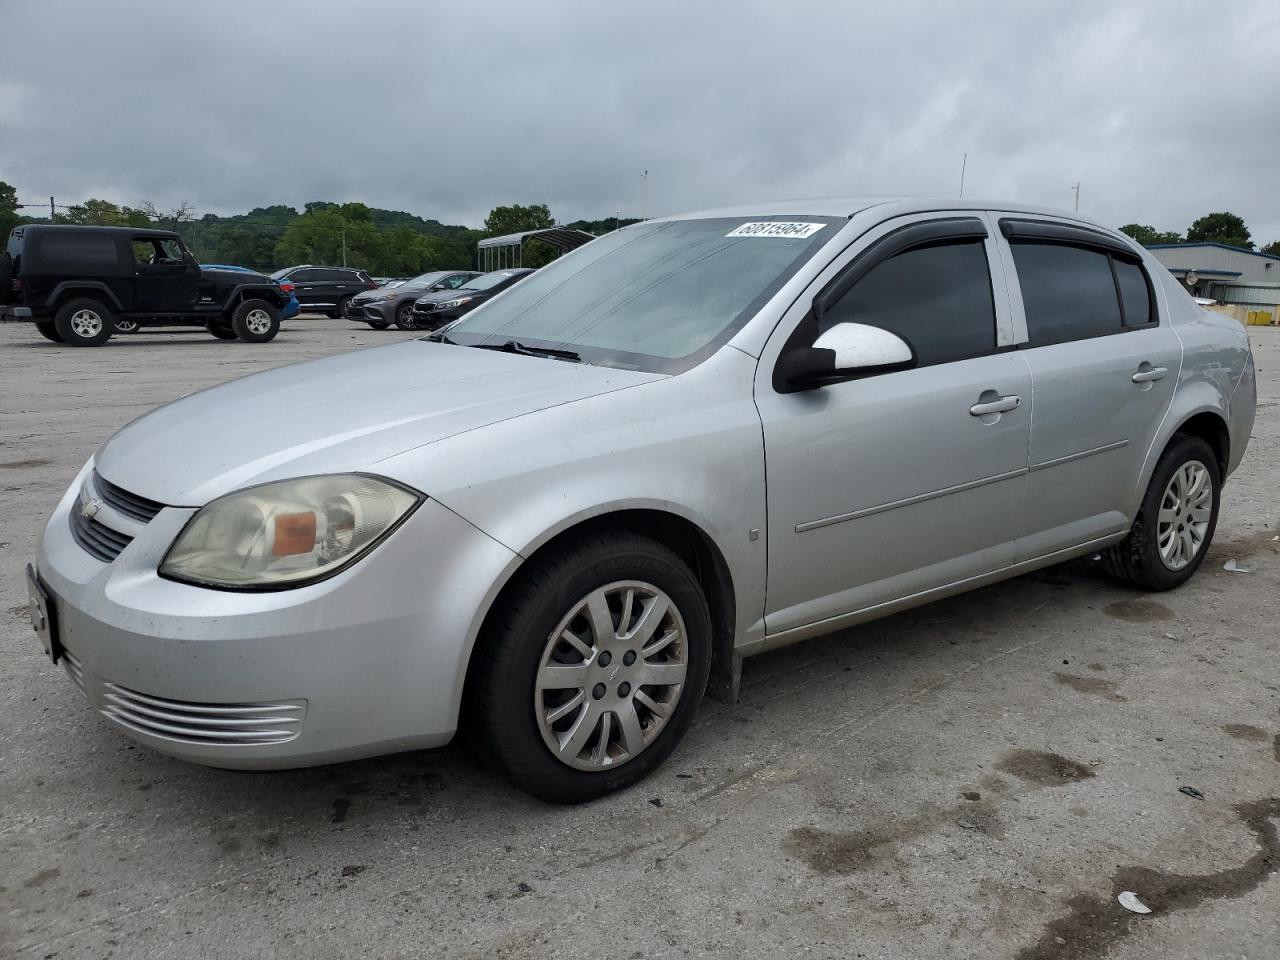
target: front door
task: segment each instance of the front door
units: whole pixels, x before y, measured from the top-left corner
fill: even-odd
[[[935,237],[931,220],[883,225],[823,289],[845,291],[818,319],[809,305],[815,289],[801,299],[778,328],[762,356],[755,394],[765,437],[768,509],[768,569],[766,627],[771,643],[838,624],[842,617],[986,573],[1011,564],[1025,487],[1030,416],[1030,377],[1024,359],[1009,343],[1012,333],[1002,274],[985,221],[970,214],[941,221]],[[800,392],[779,392],[771,378],[781,342],[808,347],[822,330],[842,320],[868,324],[894,332],[913,346],[918,366]]]
[[[176,240],[170,237],[135,237],[131,242],[134,264],[134,310],[145,313],[181,313],[193,310],[197,301],[201,276],[199,268]]]
[[[1167,323],[1160,324],[1153,287],[1138,257],[1113,240],[1114,248],[1092,244],[1087,234],[1074,243],[1059,231],[1019,220],[1006,248],[1017,273],[1010,286],[1021,295],[1027,337],[1021,351],[1030,368],[1034,384],[1026,513],[1017,550],[1019,560],[1039,557],[1126,531],[1142,494],[1136,485],[1149,449],[1173,395],[1181,360],[1181,343]]]

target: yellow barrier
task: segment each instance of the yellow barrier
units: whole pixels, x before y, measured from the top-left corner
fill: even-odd
[[[1250,310],[1247,314],[1247,325],[1273,325],[1277,322],[1275,317],[1272,312],[1260,310]]]

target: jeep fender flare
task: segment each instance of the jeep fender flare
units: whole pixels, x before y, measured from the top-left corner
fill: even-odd
[[[279,288],[272,285],[268,285],[248,283],[236,286],[231,290],[223,304],[223,312],[228,314],[234,310],[236,306],[245,299],[252,298],[264,299],[273,304],[278,309],[282,309],[287,304],[288,299]]]
[[[51,306],[56,305],[69,296],[84,294],[98,295],[105,300],[109,308],[118,312],[124,312],[123,307],[116,295],[107,284],[100,281],[91,281],[77,280],[75,281],[63,281],[57,284],[51,292],[46,301]]]

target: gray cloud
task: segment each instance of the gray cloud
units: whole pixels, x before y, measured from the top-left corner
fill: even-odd
[[[643,169],[648,169],[650,214],[754,200],[817,195],[956,194],[962,153],[969,153],[966,194],[1070,206],[1070,183],[1081,181],[1081,211],[1112,224],[1136,220],[1175,230],[1209,210],[1230,209],[1244,216],[1260,243],[1280,238],[1280,55],[1280,3],[1232,3],[1229,15],[1206,22],[1204,3],[737,3],[666,2],[425,4],[403,0],[359,4],[310,2],[143,5],[66,0],[6,0],[0,93],[0,178],[16,184],[24,199],[103,197],[125,203],[193,201],[201,212],[233,212],[280,201],[353,200],[474,225],[498,202],[547,202],[561,219],[640,214]]]

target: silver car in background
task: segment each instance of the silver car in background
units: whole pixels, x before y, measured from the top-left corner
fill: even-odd
[[[47,649],[106,720],[137,741],[174,756],[224,767],[270,768],[322,763],[446,743],[464,715],[515,784],[550,801],[581,801],[633,783],[661,763],[687,730],[705,689],[732,700],[744,657],[1099,550],[1111,572],[1141,590],[1169,590],[1194,574],[1213,535],[1223,483],[1244,454],[1254,416],[1255,382],[1247,335],[1235,320],[1201,310],[1163,267],[1125,236],[1066,213],[1011,205],[947,201],[809,200],[664,218],[623,228],[568,254],[432,337],[264,372],[187,397],[141,417],[110,438],[85,465],[47,523],[30,578],[34,619]]]

